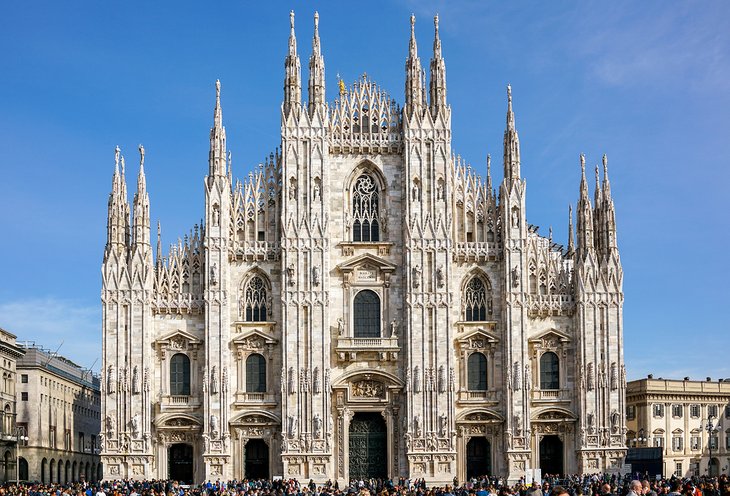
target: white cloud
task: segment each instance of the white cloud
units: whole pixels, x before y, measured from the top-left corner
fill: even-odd
[[[4,302],[0,303],[0,327],[16,335],[19,343],[28,341],[54,352],[63,343],[58,353],[83,367],[89,367],[98,359],[93,369],[99,371],[101,359],[101,306],[88,306],[74,300],[46,297]]]

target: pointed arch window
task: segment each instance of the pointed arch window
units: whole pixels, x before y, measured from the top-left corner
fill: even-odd
[[[254,276],[248,282],[245,287],[243,296],[244,316],[245,320],[251,322],[263,322],[267,321],[268,314],[267,301],[267,294],[266,285],[260,276]]]
[[[487,360],[484,354],[479,352],[476,352],[469,355],[467,368],[468,376],[468,390],[473,391],[487,391]]]
[[[174,396],[186,396],[190,395],[190,361],[189,357],[182,353],[178,353],[171,358],[170,365],[170,394]]]
[[[560,388],[559,383],[559,357],[553,352],[545,352],[540,359],[540,388],[543,390],[556,390]]]
[[[379,197],[378,184],[370,173],[364,173],[356,180],[352,195],[353,237],[353,242],[379,242]]]
[[[487,297],[486,286],[480,277],[473,277],[468,283],[465,289],[464,299],[465,303],[465,321],[483,321],[487,320]]]
[[[261,393],[266,392],[266,362],[264,357],[259,354],[251,354],[246,360],[246,392]]]
[[[368,290],[358,292],[354,299],[354,331],[353,336],[356,338],[362,338],[381,337],[380,298],[374,291]]]

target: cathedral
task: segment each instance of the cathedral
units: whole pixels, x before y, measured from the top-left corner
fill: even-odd
[[[163,254],[159,223],[154,246],[142,145],[136,192],[129,204],[123,155],[116,150],[102,270],[103,340],[102,411],[102,460],[105,479],[170,478],[186,482],[279,477],[319,481],[404,476],[441,484],[491,473],[514,481],[534,468],[548,474],[618,471],[625,457],[625,371],[623,353],[623,275],[617,246],[615,216],[605,154],[601,179],[597,168],[594,195],[590,195],[582,154],[575,231],[571,207],[567,249],[526,222],[526,180],[521,176],[520,149],[511,91],[508,85],[502,181],[493,187],[489,161],[483,178],[452,151],[451,117],[437,16],[429,68],[421,69],[412,16],[402,105],[365,75],[348,87],[340,81],[333,101],[328,101],[316,12],[305,102],[293,12],[285,68],[279,146],[242,181],[233,181],[221,106],[221,85],[217,82],[205,188],[205,219]]]

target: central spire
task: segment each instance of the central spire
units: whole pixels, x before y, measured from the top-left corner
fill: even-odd
[[[284,100],[284,111],[287,116],[293,108],[299,108],[301,104],[301,70],[300,61],[297,52],[296,39],[294,27],[294,11],[290,11],[290,31],[288,53],[285,62],[285,74],[284,89],[285,93]]]
[[[437,14],[434,18],[434,27],[435,31],[433,49],[433,55],[430,66],[430,110],[433,117],[435,118],[441,110],[446,107],[446,84],[445,63],[442,56],[441,43],[439,35],[439,18]]]
[[[220,96],[221,90],[220,80],[216,80],[216,101],[214,111],[214,124],[211,129],[210,136],[209,165],[209,177],[220,176],[226,176],[226,138],[225,129],[222,123],[222,113]]]
[[[412,115],[416,111],[421,111],[424,97],[424,91],[422,79],[422,71],[420,59],[417,52],[417,44],[415,34],[415,15],[411,14],[410,20],[411,30],[409,45],[409,54],[405,66],[406,72],[405,93],[406,107],[405,109],[408,116]]]
[[[504,135],[504,180],[510,182],[514,180],[519,180],[520,176],[520,150],[519,139],[515,124],[515,119],[512,104],[512,94],[511,85],[508,84],[507,89],[508,105],[506,123],[506,127]]]
[[[308,93],[309,103],[308,108],[310,116],[314,115],[315,111],[319,108],[323,108],[325,104],[325,76],[324,61],[321,52],[320,40],[318,28],[319,22],[319,16],[317,11],[314,15],[314,32],[312,44],[312,53],[309,63],[309,89]]]

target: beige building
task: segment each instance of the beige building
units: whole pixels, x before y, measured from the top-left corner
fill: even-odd
[[[234,182],[222,116],[220,87],[217,83],[202,222],[163,256],[159,224],[155,252],[142,146],[136,192],[130,206],[123,158],[117,147],[102,270],[103,338],[103,460],[105,478],[172,478],[187,481],[280,476],[319,481],[402,475],[441,483],[494,473],[515,480],[532,467],[551,474],[618,470],[625,454],[622,272],[606,156],[592,196],[589,192],[584,156],[576,166],[578,188],[576,244],[571,211],[566,248],[527,222],[525,180],[521,175],[520,148],[510,87],[508,92],[501,181],[493,188],[489,162],[482,176],[452,150],[451,108],[446,99],[446,71],[436,17],[430,65],[422,72],[412,17],[410,41],[403,40],[405,91],[400,105],[366,75],[349,86],[339,80],[334,101],[326,99],[324,66],[316,14],[308,81],[302,81],[293,14],[285,66],[280,136],[272,136],[270,155],[243,180]],[[308,102],[302,101],[303,86],[308,86]]]
[[[0,452],[2,467],[0,471],[0,483],[16,479],[16,448],[18,437],[16,426],[16,361],[23,356],[23,350],[16,344],[16,336],[0,328],[0,353],[2,377],[2,383],[0,383],[0,410],[2,417],[0,424]]]
[[[704,381],[655,379],[651,375],[647,378],[628,382],[626,403],[627,435],[627,447],[647,447],[662,448],[664,476],[687,476],[728,474],[730,459],[730,381],[708,379]],[[708,419],[712,420],[713,429],[708,431],[707,427]]]
[[[17,386],[17,426],[29,439],[19,447],[19,468],[21,480],[63,483],[82,480],[93,481],[100,477],[102,472],[99,455],[100,407],[99,378],[70,361],[32,344],[20,345],[26,354],[17,362],[19,380]]]

